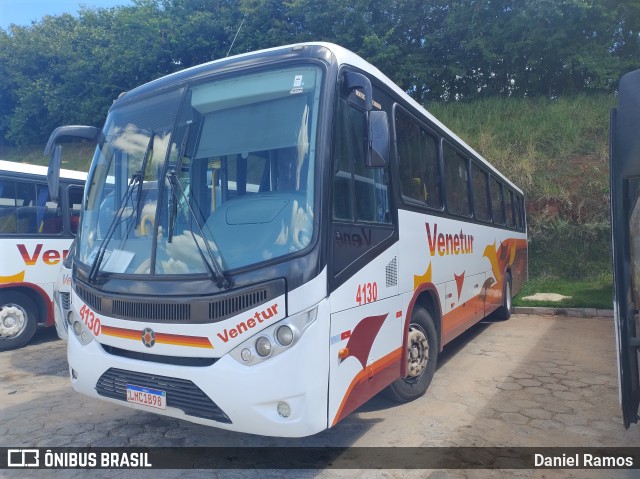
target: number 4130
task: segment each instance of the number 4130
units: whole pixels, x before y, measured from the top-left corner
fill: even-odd
[[[378,290],[377,283],[373,282],[374,283],[365,283],[358,285],[358,289],[356,295],[356,302],[361,305],[377,301]]]

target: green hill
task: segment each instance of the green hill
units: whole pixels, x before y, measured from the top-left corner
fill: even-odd
[[[495,98],[466,103],[433,104],[427,108],[462,138],[524,190],[530,238],[530,276],[535,278],[598,279],[611,280],[610,257],[608,136],[610,107],[614,105],[612,97],[606,95],[580,96],[555,100]]]

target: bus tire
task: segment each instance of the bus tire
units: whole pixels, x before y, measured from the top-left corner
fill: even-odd
[[[505,276],[505,279],[503,287],[503,303],[496,312],[497,319],[502,320],[508,320],[511,316],[513,308],[512,301],[512,280],[511,275],[508,271]]]
[[[37,309],[35,303],[25,293],[10,291],[12,292],[0,292],[0,351],[15,349],[22,347],[28,343],[35,334],[37,327]]]
[[[438,353],[438,345],[437,332],[432,318],[429,312],[420,305],[416,305],[413,310],[407,334],[407,348],[408,376],[397,379],[384,390],[384,395],[395,402],[404,403],[411,401],[425,394],[435,372]]]

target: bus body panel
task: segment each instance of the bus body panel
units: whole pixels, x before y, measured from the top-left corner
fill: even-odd
[[[38,292],[46,303],[51,303],[53,295],[53,287],[63,260],[67,255],[71,240],[67,238],[23,238],[1,238],[0,243],[6,243],[0,253],[0,262],[2,269],[0,276],[0,288],[12,288],[24,286]],[[53,310],[47,307],[47,315],[40,319],[45,326],[50,326],[54,324]],[[37,290],[31,286],[37,286]]]
[[[71,309],[71,295],[72,273],[71,264],[67,264],[63,262],[59,270],[56,281],[53,288],[53,296],[55,327],[59,338],[66,341],[68,337],[68,326],[67,316]]]
[[[331,343],[329,356],[330,378],[329,422],[332,426],[400,376],[400,349],[402,342],[402,317],[401,298],[398,294],[397,265],[398,248],[395,244],[370,262],[331,294]]]
[[[515,295],[518,291],[525,275],[527,262],[526,235],[522,232],[486,226],[479,224],[404,210],[399,210],[400,243],[399,254],[399,284],[401,293],[418,290],[422,284],[433,285],[437,292],[443,318],[442,325],[442,346],[502,305],[504,281],[507,270],[511,274]]]

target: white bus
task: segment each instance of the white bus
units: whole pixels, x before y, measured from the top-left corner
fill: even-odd
[[[369,63],[341,47],[325,43],[309,43],[271,49],[215,61],[161,78],[122,95],[111,107],[90,170],[74,262],[68,358],[73,389],[93,397],[225,429],[274,436],[306,436],[331,427],[382,390],[402,402],[424,395],[435,370],[438,353],[449,341],[492,312],[509,317],[512,295],[519,290],[527,274],[527,242],[523,192]]]
[[[53,288],[60,266],[77,231],[86,173],[61,169],[58,195],[50,196],[48,187],[46,167],[25,164],[0,160],[0,351],[22,347],[32,338],[39,324],[50,326],[54,324],[54,312],[52,300]]]

